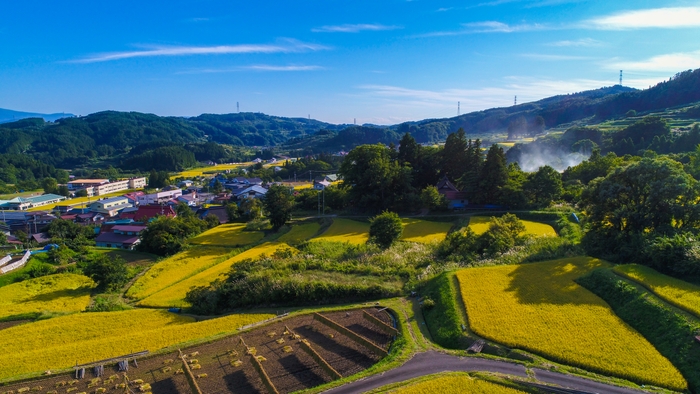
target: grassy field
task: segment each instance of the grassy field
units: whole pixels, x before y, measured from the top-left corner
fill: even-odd
[[[287,244],[275,243],[265,243],[245,251],[231,258],[217,264],[205,270],[161,290],[153,294],[139,302],[139,306],[152,307],[186,307],[190,306],[185,300],[186,293],[193,287],[200,286],[207,286],[214,281],[221,278],[227,274],[235,263],[248,259],[254,259],[259,257],[264,254],[270,255],[280,248],[287,247]]]
[[[317,233],[321,227],[319,223],[313,222],[315,223],[307,223],[293,226],[290,231],[278,238],[277,242],[283,242],[291,244],[295,244],[309,239]]]
[[[639,383],[652,384],[679,390],[685,389],[687,384],[679,371],[642,336],[621,320],[604,301],[574,282],[574,280],[596,268],[609,266],[604,262],[594,258],[579,257],[532,264],[465,269],[457,273],[471,328],[476,334],[511,347],[529,350],[556,361],[594,371],[631,380]]]
[[[134,283],[127,291],[126,296],[135,299],[143,299],[165,288],[183,280],[226,260],[232,252],[232,249],[213,247],[195,247],[160,261],[152,267],[143,275],[138,279]]]
[[[68,368],[76,363],[84,363],[144,350],[155,351],[184,342],[205,338],[215,335],[234,331],[242,326],[273,317],[273,315],[255,314],[232,315],[200,322],[192,322],[192,319],[162,311],[150,310],[132,310],[120,312],[74,314],[0,330],[0,340],[6,350],[0,354],[0,379],[7,378],[27,373]]]
[[[414,383],[410,383],[403,387],[387,390],[380,390],[381,393],[412,394],[480,394],[484,393],[499,394],[517,394],[526,392],[498,384],[475,378],[463,373],[450,374],[434,376],[428,379],[422,379]]]
[[[349,219],[335,218],[329,228],[322,234],[313,240],[322,240],[334,242],[348,242],[352,244],[362,244],[367,242],[369,238],[369,222],[361,222]]]
[[[632,264],[628,265],[615,266],[613,270],[617,273],[640,284],[662,299],[671,304],[700,317],[700,287],[681,280],[670,277],[659,273],[651,268],[644,266]]]
[[[20,197],[23,198],[41,195],[45,193],[44,192],[42,188],[37,190],[30,191],[20,192],[22,193],[2,194],[0,196],[0,200],[10,200],[14,198]]]
[[[0,288],[0,318],[5,318],[9,316],[41,312],[76,312],[84,310],[90,300],[90,294],[95,282],[85,276],[72,274],[57,274],[24,281]]]
[[[401,219],[404,226],[401,240],[422,243],[438,242],[443,240],[454,223],[448,222],[439,222],[408,218]]]
[[[529,234],[537,236],[557,236],[556,232],[552,226],[546,224],[524,220],[520,220],[526,226],[526,234]],[[482,216],[472,216],[469,223],[469,227],[478,235],[485,233],[489,229],[490,223],[490,217]]]
[[[228,247],[245,246],[259,241],[264,237],[264,233],[259,231],[245,231],[245,223],[231,223],[215,227],[191,239],[190,243],[194,245],[224,246]]]

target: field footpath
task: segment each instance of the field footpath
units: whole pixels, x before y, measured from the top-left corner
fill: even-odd
[[[509,362],[475,357],[461,357],[433,351],[428,351],[415,354],[413,358],[400,367],[326,391],[330,394],[350,394],[372,390],[394,383],[398,383],[423,376],[444,372],[492,372],[520,378],[524,380],[529,378],[528,369],[523,365]],[[645,391],[610,385],[580,377],[535,368],[531,370],[538,382],[553,384],[561,387],[594,393],[629,394],[645,393]]]

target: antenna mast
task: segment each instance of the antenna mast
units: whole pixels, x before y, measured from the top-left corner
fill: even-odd
[[[461,113],[461,111],[460,106],[461,104],[458,100],[458,117]]]
[[[236,106],[237,104],[237,113],[241,113],[240,112],[239,102],[237,102]]]
[[[514,98],[514,106],[517,106],[517,94]]]
[[[623,72],[623,70],[620,70],[619,82],[620,86],[622,86]]]

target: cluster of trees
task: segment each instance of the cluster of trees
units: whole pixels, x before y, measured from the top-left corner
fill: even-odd
[[[170,175],[168,171],[156,171],[154,168],[150,173],[148,180],[148,187],[153,188],[162,188],[170,185],[171,183]]]
[[[465,192],[470,204],[499,205],[515,208],[546,206],[561,197],[563,190],[561,175],[551,167],[545,166],[531,174],[523,172],[517,164],[507,164],[503,148],[493,144],[484,157],[480,140],[467,140],[463,129],[449,135],[443,149],[420,146],[410,134],[404,135],[397,151],[382,145],[362,145],[350,151],[340,168],[340,173],[344,178],[343,186],[346,190],[346,201],[348,205],[362,211],[392,210],[398,212],[410,211],[420,207],[439,208],[445,204],[433,187],[444,175]]]
[[[219,225],[219,219],[212,215],[208,216],[203,220],[198,218],[191,209],[190,207],[183,203],[176,207],[177,217],[160,216],[148,223],[147,227],[141,234],[141,242],[137,248],[142,251],[162,256],[167,256],[180,252],[186,245],[187,239],[197,235],[208,229]]]

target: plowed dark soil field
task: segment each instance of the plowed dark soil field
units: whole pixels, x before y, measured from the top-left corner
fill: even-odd
[[[253,349],[271,382],[280,393],[287,393],[324,384],[334,379],[301,346],[295,335],[307,340],[312,348],[336,371],[345,377],[365,370],[380,360],[379,356],[347,337],[314,319],[313,315],[305,315],[278,320],[244,333],[227,337],[210,343],[190,347],[182,350],[203,393],[210,394],[235,392],[239,394],[268,392],[247,351]],[[176,352],[138,360],[138,367],[131,363],[127,376],[129,381],[137,381],[129,385],[134,392],[150,392],[156,394],[187,394],[191,392],[185,377],[181,372],[182,363]],[[18,394],[29,388],[28,394],[78,394],[123,393],[124,389],[115,386],[124,382],[123,375],[118,373],[115,365],[107,365],[101,382],[90,384],[94,377],[92,369],[86,370],[85,378],[75,381],[73,376],[64,375],[0,387],[0,393]],[[393,339],[364,318],[361,309],[326,313],[322,315],[387,350]],[[386,311],[373,308],[364,309],[387,324],[392,326],[392,318]],[[108,379],[114,375],[118,375],[118,379]]]

